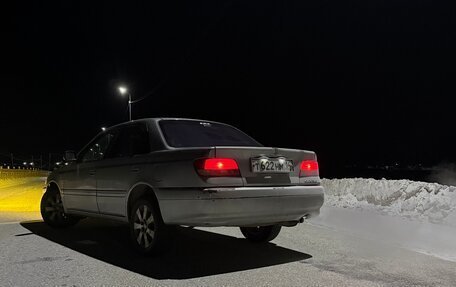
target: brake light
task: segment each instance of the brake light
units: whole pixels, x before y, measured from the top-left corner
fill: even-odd
[[[318,162],[315,160],[304,160],[306,161],[302,161],[300,167],[300,177],[311,176],[318,176],[319,174],[319,169]]]
[[[239,168],[237,163],[234,159],[226,158],[202,158],[204,159],[199,159],[195,161],[195,167],[198,173],[203,176],[214,177],[220,176],[221,177],[233,177],[240,176]]]

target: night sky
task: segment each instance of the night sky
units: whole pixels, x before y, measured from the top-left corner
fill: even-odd
[[[133,106],[133,118],[170,116],[197,118],[224,122],[237,126],[265,145],[315,150],[323,170],[337,175],[337,170],[349,164],[421,163],[429,165],[456,161],[455,138],[456,57],[456,13],[454,8],[435,1],[411,0],[330,1],[158,1],[130,2],[99,1],[82,4],[78,1],[21,1],[6,11],[7,23],[2,44],[5,49],[1,66],[0,161],[7,161],[10,152],[24,158],[52,153],[57,154],[67,149],[78,150],[104,127],[128,120],[127,99],[120,96],[116,88],[120,84],[128,85],[134,99],[149,96]]]

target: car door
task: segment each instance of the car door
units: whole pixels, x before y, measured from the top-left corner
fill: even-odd
[[[126,216],[126,203],[128,191],[139,180],[144,159],[141,155],[147,154],[151,151],[147,126],[143,123],[137,123],[119,127],[116,134],[117,134],[112,146],[106,155],[106,157],[101,163],[97,170],[97,200],[100,213],[115,216]]]
[[[114,136],[112,133],[103,133],[93,140],[78,156],[77,162],[74,165],[74,170],[65,174],[63,180],[63,189],[64,203],[67,211],[80,211],[94,213],[99,213],[96,197],[96,190],[97,182],[96,177],[98,166],[103,158]]]

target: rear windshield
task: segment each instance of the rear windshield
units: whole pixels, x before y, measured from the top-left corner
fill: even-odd
[[[169,146],[176,147],[196,147],[219,146],[261,146],[260,144],[250,137],[242,132],[230,126],[220,124],[196,121],[174,120],[163,120],[159,122],[165,138]]]

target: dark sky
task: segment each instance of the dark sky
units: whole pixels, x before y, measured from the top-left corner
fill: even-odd
[[[434,164],[444,161],[456,161],[455,140],[455,62],[456,13],[454,8],[435,1],[411,0],[379,0],[345,1],[330,0],[326,1],[151,1],[137,2],[91,1],[83,4],[79,1],[22,1],[8,10],[1,72],[2,85],[0,160],[12,152],[23,157],[80,148],[103,127],[127,120],[127,101],[118,94],[116,88],[120,83],[127,84],[134,98],[149,97],[133,106],[133,118],[169,116],[199,118],[225,122],[235,125],[266,145],[316,150],[323,166],[340,167],[346,164],[364,164],[397,162]]]

